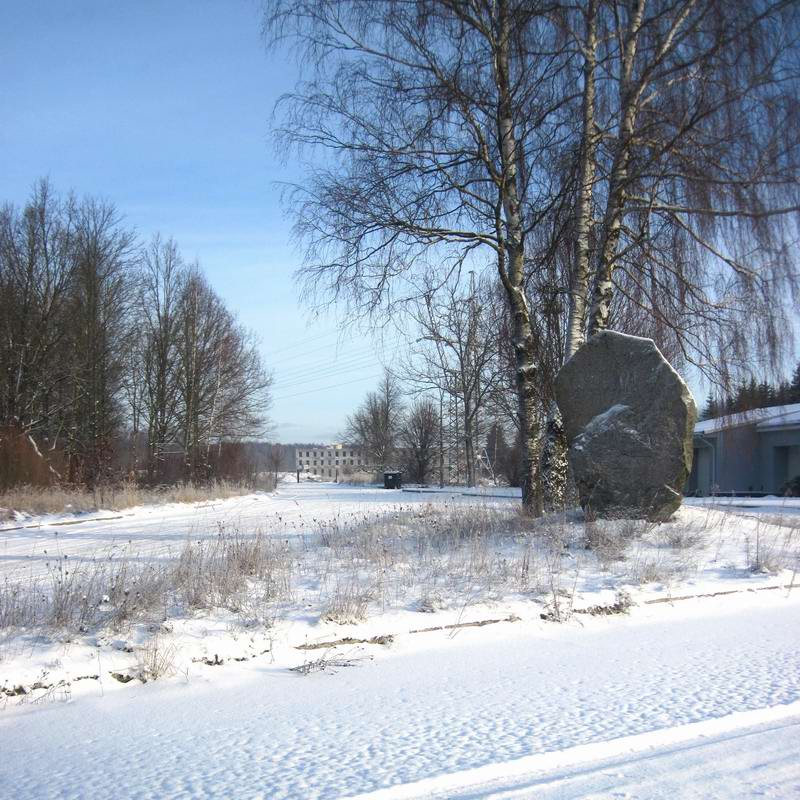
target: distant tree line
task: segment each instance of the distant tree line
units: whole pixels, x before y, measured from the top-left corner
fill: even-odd
[[[6,484],[34,478],[92,486],[125,478],[151,483],[177,479],[203,481],[225,473],[245,473],[250,469],[242,440],[263,431],[271,381],[261,362],[254,338],[238,322],[195,263],[186,263],[174,241],[156,236],[144,244],[125,225],[112,204],[97,199],[58,196],[46,181],[39,181],[23,208],[7,204],[0,211],[0,478]]]
[[[748,382],[743,382],[731,393],[719,398],[712,393],[708,394],[700,419],[711,419],[727,415],[758,409],[800,403],[800,364],[799,362],[790,380],[784,380],[774,384],[764,380],[757,382],[754,377]]]
[[[362,402],[348,419],[343,435],[346,441],[361,448],[367,468],[377,473],[385,469],[402,469],[406,482],[417,483],[459,484],[473,486],[480,480],[491,480],[520,487],[522,479],[522,450],[519,430],[509,425],[501,406],[496,403],[497,393],[489,392],[478,402],[468,399],[464,404],[464,394],[456,387],[449,392],[420,392],[417,383],[408,380],[402,381],[390,371],[386,371],[377,388],[367,394]],[[465,426],[463,421],[471,415],[473,424]]]

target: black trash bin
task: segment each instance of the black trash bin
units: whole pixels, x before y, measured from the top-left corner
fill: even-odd
[[[384,489],[398,489],[402,488],[402,471],[386,471],[384,474]]]

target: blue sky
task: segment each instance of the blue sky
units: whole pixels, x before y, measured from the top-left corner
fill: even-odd
[[[274,103],[297,79],[296,64],[287,54],[267,54],[260,37],[260,4],[255,0],[0,0],[0,24],[3,30],[0,135],[0,201],[23,203],[36,179],[47,175],[57,191],[98,196],[113,202],[129,224],[145,239],[157,231],[175,238],[187,260],[198,259],[215,288],[243,322],[260,336],[265,363],[273,370],[275,381],[272,417],[280,441],[322,441],[334,439],[344,420],[381,373],[379,349],[369,337],[341,340],[333,320],[309,321],[309,311],[299,303],[292,277],[302,258],[281,205],[279,182],[299,179],[301,167],[276,152],[269,134]]]

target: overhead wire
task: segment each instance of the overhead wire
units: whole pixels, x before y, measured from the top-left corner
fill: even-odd
[[[315,388],[287,395],[285,395],[273,398],[273,401],[280,401],[306,395],[337,388],[368,380],[373,380],[379,378],[382,373],[378,373],[374,375],[361,377],[353,380]]]
[[[376,351],[374,347],[368,346],[342,356],[340,361],[336,362],[342,364],[353,360],[377,356],[381,354]],[[310,369],[306,362],[293,367],[289,366],[286,370],[280,369],[274,370],[281,374],[281,380],[294,377],[296,373],[305,373]],[[325,360],[329,363],[339,358],[332,355]],[[295,360],[300,358],[296,356]]]
[[[314,336],[302,338],[301,340],[292,342],[292,343],[270,351],[270,355],[280,354],[286,351],[292,350],[317,341],[324,339],[329,339],[331,335],[330,333],[321,333]]]
[[[314,368],[297,371],[290,376],[277,379],[273,384],[273,390],[282,390],[330,376],[346,374],[380,364],[393,356],[403,348],[398,347],[380,354],[364,355],[335,363],[321,369]]]
[[[342,348],[344,343],[337,341],[331,341],[320,346],[302,350],[299,353],[295,352],[280,354],[280,358],[273,358],[269,355],[265,356],[265,360],[269,366],[285,362],[333,348]],[[298,347],[312,343],[313,339],[296,344]],[[361,346],[364,342],[356,343],[356,346]],[[348,343],[353,342],[350,339]]]

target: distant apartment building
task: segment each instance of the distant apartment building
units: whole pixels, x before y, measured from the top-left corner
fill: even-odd
[[[313,446],[299,447],[296,452],[296,469],[317,476],[335,480],[354,472],[362,471],[366,466],[361,448],[346,444],[332,444]]]

